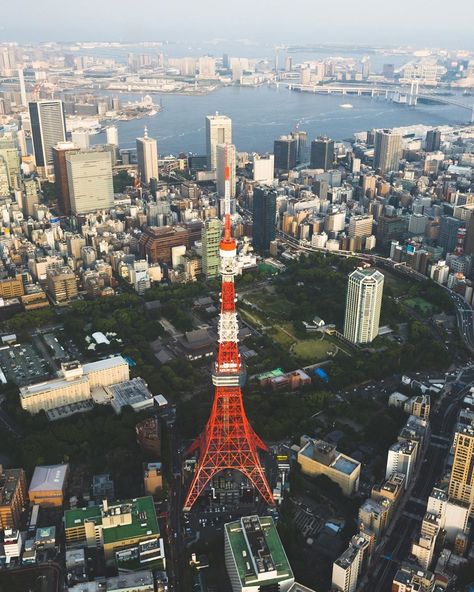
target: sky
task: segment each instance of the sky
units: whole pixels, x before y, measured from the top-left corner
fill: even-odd
[[[455,3],[442,0],[241,0],[227,3],[217,0],[23,0],[19,11],[17,2],[0,2],[0,41],[34,42],[39,41],[159,41],[166,40],[202,42],[217,38],[229,40],[246,39],[262,43],[347,43],[395,45],[408,44],[417,47],[441,47],[474,49],[474,0],[459,0]]]

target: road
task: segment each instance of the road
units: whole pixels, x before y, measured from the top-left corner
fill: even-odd
[[[474,373],[470,367],[459,375],[457,384],[462,388],[454,395],[446,395],[439,406],[432,415],[431,422],[431,440],[427,450],[425,460],[421,466],[413,488],[401,514],[397,519],[396,526],[384,546],[379,556],[371,567],[371,576],[367,590],[374,592],[391,592],[394,575],[402,562],[409,557],[412,539],[418,534],[422,519],[426,511],[426,502],[433,488],[443,475],[445,470],[445,464],[462,399],[468,392],[474,381]]]

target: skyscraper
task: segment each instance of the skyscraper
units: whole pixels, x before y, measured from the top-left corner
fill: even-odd
[[[227,186],[230,200],[230,213],[234,214],[236,210],[236,202],[235,198],[236,192],[236,152],[234,144],[218,144],[216,147],[216,179],[217,190],[220,200],[220,214],[222,218],[224,214],[224,199],[226,195]],[[228,174],[228,179],[225,178]]]
[[[383,274],[376,270],[369,268],[360,268],[353,271],[349,276],[346,304],[344,331],[344,337],[350,341],[357,344],[370,343],[377,337],[378,333],[383,291],[384,278]]]
[[[19,68],[21,69],[18,69],[18,73],[20,88],[21,103],[25,108],[27,105],[27,99],[25,83],[23,68]]]
[[[217,277],[219,273],[219,265],[220,261],[219,252],[219,248],[222,231],[222,222],[217,218],[213,218],[206,220],[202,230],[202,271],[206,279]]]
[[[473,511],[474,495],[474,473],[473,469],[474,449],[474,429],[472,419],[469,424],[459,423],[454,434],[454,458],[451,473],[448,491],[448,495],[452,499],[464,502],[470,505],[471,516]]]
[[[270,246],[270,242],[275,239],[276,231],[276,192],[266,187],[258,187],[254,187],[253,200],[253,246],[257,249],[264,251],[268,250]]]
[[[79,149],[71,142],[62,142],[53,147],[53,153],[54,171],[56,191],[58,201],[58,205],[61,213],[68,215],[71,213],[71,207],[66,162],[66,154],[79,152]]]
[[[136,139],[137,153],[137,159],[139,172],[142,183],[149,185],[152,178],[158,180],[159,176],[158,163],[158,153],[156,140],[148,137],[148,131],[146,126],[144,132],[144,137]]]
[[[398,171],[401,153],[401,135],[389,129],[385,129],[381,130],[377,130],[375,134],[374,165],[374,169],[379,169],[383,173],[391,171]]]
[[[29,108],[34,155],[35,156],[36,166],[40,168],[41,172],[46,175],[52,171],[53,162],[53,147],[60,142],[66,142],[66,128],[62,101],[58,100],[45,100],[29,103]]]
[[[311,146],[311,157],[310,164],[311,168],[327,171],[333,167],[334,157],[334,141],[325,137],[320,137],[312,141]]]
[[[282,136],[278,139],[274,141],[274,166],[276,172],[288,173],[291,170],[295,168],[297,159],[297,140],[291,135],[289,136]]]
[[[113,187],[111,158],[108,152],[91,151],[77,152],[68,151],[65,157],[71,209],[74,214],[82,214],[110,208],[113,204]]]
[[[217,144],[232,144],[232,120],[228,117],[217,113],[214,115],[210,115],[206,117],[206,138],[207,160],[207,165],[209,170],[215,170],[217,166]]]
[[[116,126],[110,126],[106,128],[106,138],[107,144],[109,144],[117,147],[119,146],[118,131]]]
[[[441,133],[438,129],[428,130],[426,137],[425,144],[425,148],[427,152],[434,152],[440,150],[441,142]]]

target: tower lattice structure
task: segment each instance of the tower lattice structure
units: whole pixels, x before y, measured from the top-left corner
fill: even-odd
[[[221,305],[218,330],[218,353],[213,372],[213,381],[215,392],[211,414],[205,429],[188,450],[189,455],[199,449],[199,457],[195,473],[184,504],[184,510],[189,511],[212,478],[223,470],[236,470],[242,473],[253,485],[264,501],[271,505],[274,504],[273,496],[266,479],[265,473],[259,457],[258,450],[266,451],[267,447],[250,425],[244,410],[241,387],[244,372],[238,348],[238,323],[235,303],[236,299],[234,279],[237,271],[236,244],[231,232],[229,195],[228,186],[230,177],[229,170],[225,169],[226,184],[225,215],[224,234],[220,243],[220,272],[222,277],[221,298]]]

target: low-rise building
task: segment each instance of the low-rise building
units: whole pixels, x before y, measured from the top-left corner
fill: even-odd
[[[45,507],[62,507],[64,500],[64,495],[69,469],[68,464],[62,465],[37,466],[34,471],[28,492],[30,503]]]
[[[80,546],[103,549],[106,565],[116,565],[120,568],[135,571],[147,567],[164,568],[165,560],[163,541],[160,534],[152,496],[148,496],[130,500],[109,504],[106,500],[100,505],[96,505],[85,508],[72,509],[65,512],[65,530],[66,544],[68,548]]]
[[[331,480],[339,485],[344,495],[349,496],[358,491],[360,474],[360,463],[357,461],[337,451],[335,446],[322,440],[317,440],[304,437],[304,444],[298,453],[297,461],[301,467],[302,472],[310,476],[326,475]]]
[[[40,383],[26,386],[20,388],[20,401],[23,409],[33,414],[37,413],[42,410],[46,411],[75,403],[92,399],[92,389],[99,387],[106,387],[129,379],[129,366],[121,355],[82,365],[76,361],[61,364],[60,377]]]
[[[161,491],[163,487],[162,466],[162,462],[153,462],[149,463],[144,463],[144,488],[147,495],[155,496]]]

